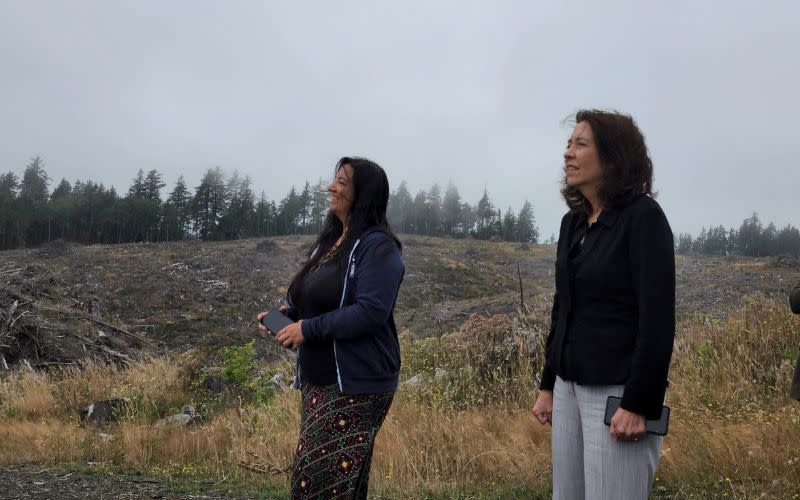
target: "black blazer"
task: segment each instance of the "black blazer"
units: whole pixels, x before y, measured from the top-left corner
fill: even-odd
[[[552,312],[551,327],[546,346],[546,359],[540,389],[552,390],[557,375],[583,385],[625,385],[621,407],[652,420],[659,417],[664,399],[675,331],[675,263],[672,231],[662,210],[654,199],[643,195],[627,206],[604,209],[597,221],[587,232],[580,255],[570,264],[570,248],[579,243],[573,235],[586,226],[586,215],[578,212],[567,213],[562,220],[556,257],[556,290]],[[568,364],[564,363],[564,352],[568,352]]]
[[[800,314],[800,281],[790,293],[789,300],[790,305],[792,312],[796,314]]]

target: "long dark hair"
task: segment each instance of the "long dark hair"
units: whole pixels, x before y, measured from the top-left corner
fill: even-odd
[[[598,194],[604,205],[610,207],[627,205],[643,194],[655,196],[652,190],[653,178],[653,166],[649,155],[644,136],[631,116],[618,112],[592,109],[578,111],[574,118],[574,123],[586,122],[591,128],[603,173],[602,182]],[[562,194],[570,210],[590,213],[592,209],[589,202],[578,189],[566,185],[566,174],[562,183]]]
[[[336,164],[334,174],[338,173],[346,164],[352,168],[353,198],[348,217],[348,232],[339,247],[346,252],[366,229],[376,227],[393,239],[398,248],[402,250],[402,243],[391,230],[386,215],[389,196],[389,184],[385,171],[376,163],[363,157],[343,157]],[[329,211],[321,232],[309,251],[308,260],[292,280],[287,295],[290,301],[297,282],[319,263],[341,236],[343,231],[343,223],[334,213]]]

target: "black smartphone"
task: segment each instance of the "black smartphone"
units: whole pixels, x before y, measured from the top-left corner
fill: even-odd
[[[276,309],[269,312],[261,318],[261,322],[273,336],[275,335],[287,326],[295,322],[283,314],[277,309]]]
[[[658,420],[646,420],[646,433],[661,436],[666,436],[668,429],[670,412],[670,408],[667,406],[663,406],[661,415]],[[622,397],[609,396],[607,400],[605,411],[604,422],[605,425],[610,426],[611,419],[621,404]]]

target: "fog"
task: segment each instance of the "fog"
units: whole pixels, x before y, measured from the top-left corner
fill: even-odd
[[[543,238],[555,233],[565,206],[558,193],[564,145],[570,131],[563,119],[583,106],[616,109],[632,114],[646,134],[655,166],[655,189],[675,231],[696,233],[709,224],[737,227],[753,210],[780,227],[800,223],[795,207],[800,179],[800,142],[794,129],[800,109],[799,33],[800,5],[795,2],[672,2],[655,5],[638,2],[531,2],[409,1],[390,5],[384,2],[137,2],[0,0],[0,171],[21,174],[30,157],[41,155],[53,189],[61,178],[91,180],[126,192],[138,169],[157,169],[166,180],[165,197],[180,174],[194,188],[209,167],[251,176],[254,190],[278,200],[293,186],[329,177],[339,156],[367,155],[387,169],[393,189],[404,179],[412,192],[453,181],[465,201],[475,204],[485,188],[498,208],[518,210],[525,199],[532,202]]]

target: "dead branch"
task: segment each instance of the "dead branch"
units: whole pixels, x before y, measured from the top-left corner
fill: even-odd
[[[283,469],[279,469],[273,466],[263,464],[264,460],[259,456],[250,450],[248,454],[254,458],[255,458],[257,463],[244,461],[245,460],[240,461],[239,466],[244,469],[253,472],[265,475],[271,475],[275,476],[280,475],[289,475],[292,470],[292,464]]]
[[[64,334],[65,333],[78,339],[84,342],[84,351],[86,348],[85,344],[89,344],[89,345],[98,349],[105,353],[118,358],[122,359],[126,361],[130,361],[130,356],[119,352],[109,348],[89,338],[76,333],[72,332],[68,330],[64,330]]]
[[[46,310],[60,314],[74,315],[87,320],[96,324],[102,326],[131,337],[156,349],[161,350],[161,348],[147,339],[137,334],[132,333],[121,328],[96,318],[86,313],[72,309],[65,309],[59,308],[55,309],[43,308]]]
[[[282,470],[271,466],[267,466],[259,464],[254,464],[243,461],[240,461],[239,466],[240,467],[248,471],[270,476],[288,475],[291,473],[292,467],[290,466]]]
[[[0,290],[18,299],[31,303],[34,308],[41,310],[51,312],[61,315],[67,315],[81,318],[101,326],[108,328],[117,332],[135,339],[158,350],[164,350],[141,335],[132,333],[124,329],[101,320],[89,314],[70,307],[59,306],[51,307],[42,304],[18,290],[13,289],[9,287],[0,285]]]
[[[34,366],[38,368],[40,367],[59,366],[76,366],[79,364],[78,363],[74,361],[66,362],[58,362],[52,361],[54,362],[38,362],[33,365]]]
[[[6,286],[0,285],[0,291],[6,292],[6,293],[19,300],[31,303],[31,302],[35,302],[33,298],[24,294],[18,290],[16,290]]]

